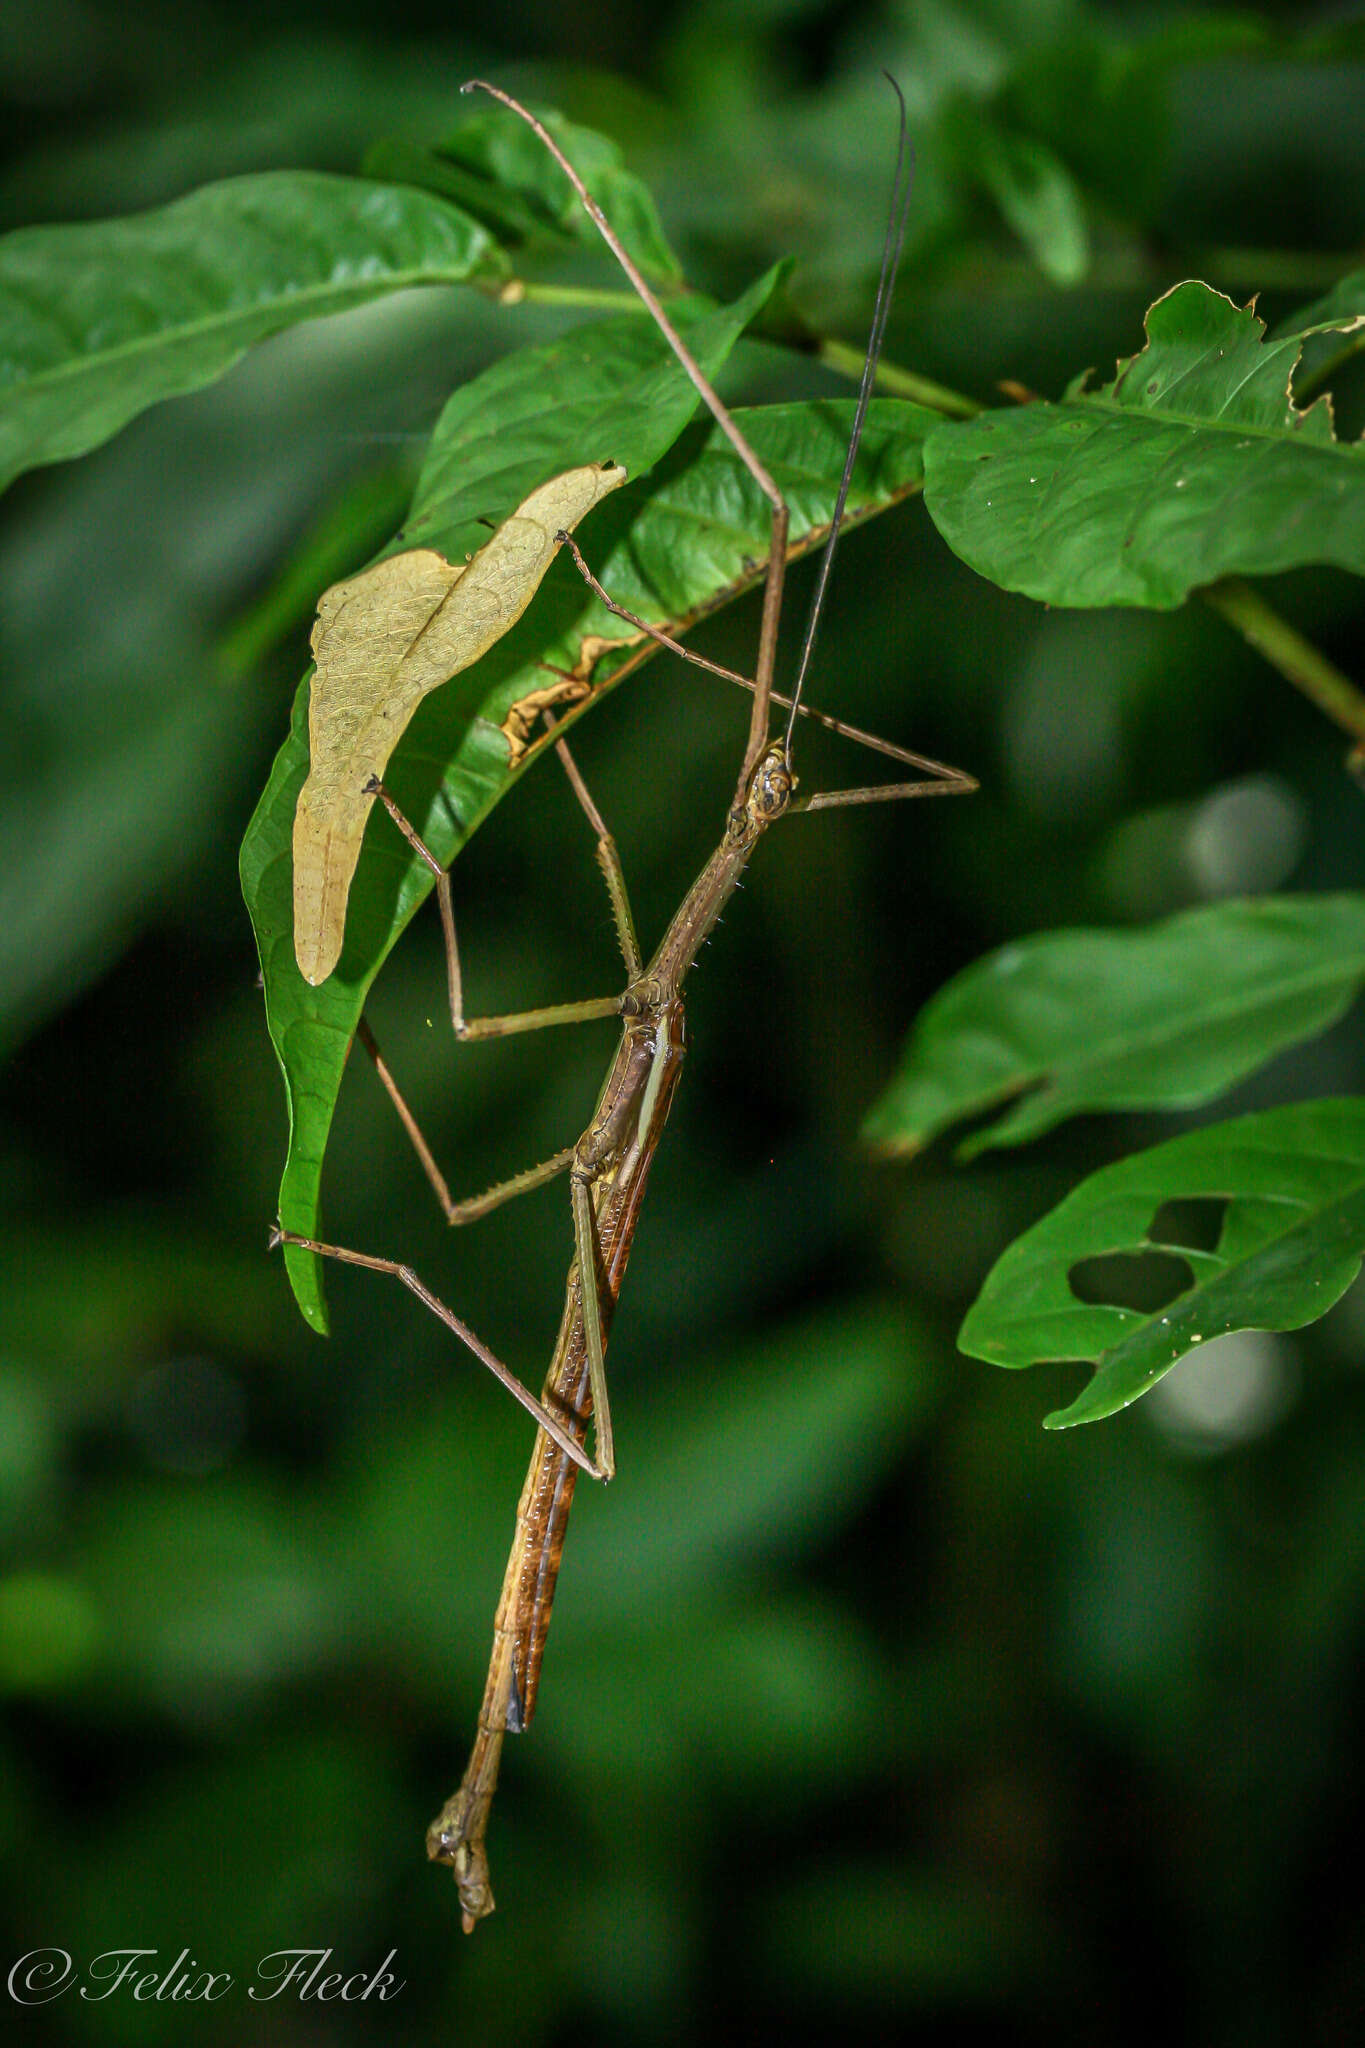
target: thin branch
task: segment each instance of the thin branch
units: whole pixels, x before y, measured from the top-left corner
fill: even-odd
[[[876,387],[893,395],[910,399],[930,409],[955,418],[973,418],[984,409],[977,401],[882,359],[877,364]],[[836,339],[818,338],[815,347],[816,358],[836,373],[856,379],[862,376],[865,359],[860,351]]]
[[[598,311],[635,313],[647,318],[647,312],[633,291],[535,282],[517,277],[496,282],[492,295],[502,305],[531,304]]]
[[[1239,578],[1227,578],[1202,590],[1203,601],[1228,622],[1265,659],[1359,745],[1365,744],[1365,694],[1334,664],[1275,611],[1254,588]]]

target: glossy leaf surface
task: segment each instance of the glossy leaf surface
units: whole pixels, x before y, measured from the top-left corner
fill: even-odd
[[[1045,1418],[1050,1429],[1096,1420],[1130,1405],[1194,1347],[1235,1330],[1296,1330],[1324,1315],[1356,1277],[1365,1247],[1365,1101],[1344,1098],[1294,1105],[1194,1131],[1097,1172],[1007,1250],[991,1271],[959,1334],[959,1347],[969,1355],[1001,1366],[1022,1367],[1049,1360],[1082,1359],[1095,1364],[1095,1375],[1074,1402]],[[1152,1238],[1151,1227],[1164,1205],[1193,1198],[1227,1202],[1216,1248],[1174,1247],[1190,1273],[1190,1284],[1158,1310],[1146,1312],[1113,1302],[1080,1299],[1072,1272],[1082,1261],[1172,1253],[1171,1237]]]
[[[1326,1028],[1351,1004],[1365,976],[1365,897],[1340,895],[1267,898],[1202,907],[1139,930],[1063,930],[1018,941],[973,964],[931,999],[916,1021],[896,1076],[865,1124],[864,1136],[880,1149],[912,1154],[950,1127],[974,1116],[992,1119],[962,1144],[964,1158],[996,1146],[1024,1144],[1078,1113],[1108,1110],[1183,1109],[1208,1101],[1289,1046]]]
[[[138,413],[161,399],[200,388],[222,374],[252,345],[298,322],[349,309],[414,286],[452,283],[498,274],[504,261],[483,228],[442,200],[398,186],[297,170],[223,180],[161,208],[107,222],[22,229],[0,240],[0,488],[26,469],[78,455],[102,444]]]
[[[925,500],[944,539],[971,567],[1003,588],[1058,606],[1178,607],[1195,588],[1229,575],[1263,575],[1314,563],[1365,572],[1365,463],[1360,444],[1339,444],[1325,399],[1299,411],[1289,395],[1303,336],[1266,341],[1263,321],[1200,282],[1186,282],[1157,301],[1147,316],[1147,345],[1109,385],[1090,393],[1078,382],[1062,402],[1031,404],[940,427],[926,447]]]

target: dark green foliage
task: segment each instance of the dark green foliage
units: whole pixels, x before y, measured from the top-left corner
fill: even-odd
[[[158,399],[197,389],[220,375],[252,345],[298,322],[335,313],[414,286],[498,275],[498,256],[477,224],[435,201],[402,188],[294,172],[230,180],[126,221],[19,231],[0,244],[0,485],[29,468],[88,452]]]

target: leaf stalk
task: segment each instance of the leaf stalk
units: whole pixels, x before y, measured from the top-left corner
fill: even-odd
[[[1240,578],[1227,578],[1206,587],[1201,593],[1205,603],[1222,617],[1293,686],[1298,689],[1359,746],[1365,746],[1365,694],[1316,647],[1284,619],[1253,587]]]

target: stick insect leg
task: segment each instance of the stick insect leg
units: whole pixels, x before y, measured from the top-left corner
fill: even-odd
[[[618,938],[628,976],[632,981],[642,972],[643,962],[627,891],[624,873],[615,841],[590,794],[564,739],[556,737],[555,748],[573,790],[597,838],[597,857],[608,891]],[[557,722],[547,706],[542,715],[548,727],[553,728]]]
[[[947,796],[973,793],[980,787],[976,779],[961,771],[949,770],[941,777],[895,784],[870,786],[813,793],[808,798],[794,800],[789,808],[791,813],[809,812],[836,807],[849,807],[882,801],[925,796]]]
[[[446,948],[451,1019],[456,1038],[463,1042],[510,1035],[532,1030],[619,1014],[619,996],[546,1006],[523,1012],[469,1020],[464,1016],[462,981],[449,874],[412,826],[377,777],[367,784],[367,793],[379,797],[396,826],[434,876]]]
[[[448,1223],[457,1226],[472,1222],[519,1195],[546,1183],[570,1165],[576,1148],[571,1145],[544,1162],[496,1184],[476,1196],[455,1200],[413,1113],[402,1094],[366,1020],[362,1016],[356,1032],[392,1102]]]
[[[926,771],[926,777],[905,782],[818,792],[794,800],[789,807],[791,813],[809,812],[824,809],[920,796],[971,794],[979,788],[977,780],[965,772],[889,742],[849,729],[849,736],[860,739],[893,759]]]
[[[578,173],[546,126],[510,95],[483,80],[469,80],[461,86],[461,92],[484,91],[526,122],[561,168],[596,227],[668,343],[680,365],[770,506],[770,539],[749,737],[737,788],[737,801],[742,803],[750,775],[768,742],[772,690],[785,571],[789,513],[782,493],[745,438]]]
[[[607,1389],[602,1303],[605,1281],[594,1213],[588,1183],[575,1174],[570,1183],[579,1278],[579,1287],[592,1402],[598,1464],[604,1477],[614,1477],[614,1444]]]
[[[567,1168],[575,1154],[572,1145],[543,1163],[496,1184],[476,1196],[456,1201],[414,1114],[404,1098],[366,1020],[362,1017],[356,1032],[394,1106],[449,1225],[460,1225],[476,1220],[511,1199],[543,1184]],[[615,842],[593,800],[564,740],[559,737],[554,743],[571,786],[597,838],[597,855],[608,889],[617,933],[629,977],[633,979],[643,967],[622,866]],[[378,780],[371,791],[383,801],[399,830],[435,874],[440,888],[452,1002],[459,998],[460,974],[447,874]],[[504,1035],[513,1028],[532,1029],[541,1024],[576,1021],[579,1017],[613,1014],[619,1009],[619,997],[580,1005],[565,1005],[498,1019],[466,1021],[464,1032],[451,1012],[458,1036],[494,1035],[486,1027],[500,1023]],[[543,715],[550,726],[556,723],[548,709]]]
[[[474,1332],[423,1283],[413,1269],[401,1263],[308,1238],[277,1226],[271,1235],[271,1246],[292,1245],[365,1269],[391,1275],[417,1297],[488,1368],[555,1444],[592,1478],[603,1479],[612,1475],[592,1460],[548,1408],[527,1389],[501,1360],[484,1345]]]
[[[894,759],[930,772],[932,782],[887,786],[885,796],[930,793],[968,793],[978,786],[974,780],[957,770],[906,749],[800,701],[795,705],[797,715],[849,740]],[[753,693],[757,687],[754,680],[699,655],[659,627],[633,613],[613,600],[592,572],[571,534],[560,532],[555,539],[567,545],[582,577],[606,609],[685,661]],[[869,788],[843,793],[833,792],[793,803],[792,810],[824,808],[832,804],[877,800],[879,794]],[[773,689],[770,694],[770,703],[791,711],[793,699]]]

